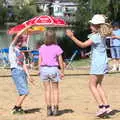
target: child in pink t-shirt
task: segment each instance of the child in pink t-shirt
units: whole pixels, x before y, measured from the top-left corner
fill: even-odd
[[[54,115],[54,116],[58,115],[59,96],[59,83],[60,79],[64,76],[64,68],[62,55],[63,51],[57,44],[56,39],[56,35],[54,31],[50,30],[48,31],[47,31],[45,35],[45,39],[44,44],[40,47],[39,52],[39,61],[40,73],[40,77],[43,82],[44,87],[45,91],[45,99],[47,106],[47,115],[49,116]],[[60,67],[60,69],[57,68]]]

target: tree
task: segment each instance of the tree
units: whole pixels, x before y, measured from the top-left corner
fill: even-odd
[[[19,23],[23,22],[37,15],[38,15],[36,5],[34,4],[34,0],[16,0],[15,4],[17,5],[14,6],[14,10],[15,20],[18,24]]]
[[[18,6],[21,10],[24,6],[29,5],[32,3],[33,3],[34,0],[14,0],[15,6]]]
[[[6,3],[5,0],[0,0],[0,24],[4,25],[5,22],[15,22],[19,23],[24,22],[24,21],[29,19],[37,15],[38,15],[36,7],[35,2],[34,0],[14,0],[14,6],[11,6],[7,5],[6,7]]]
[[[108,14],[108,1],[106,0],[99,0],[101,1],[95,0],[78,0],[79,5],[78,8],[76,15],[78,16],[76,16],[78,21],[76,22],[79,22],[82,27],[85,25],[87,25],[89,20],[93,15],[98,13],[99,14]]]
[[[4,24],[5,21],[7,21],[7,9],[8,8],[4,7],[4,0],[1,0],[0,3],[0,24]]]
[[[75,24],[74,22],[75,31],[80,35],[82,36],[80,37],[84,37],[88,30],[88,25],[89,25],[88,21],[91,19],[94,14],[105,14],[111,21],[116,20],[120,20],[120,1],[118,0],[78,0],[78,5],[79,3],[78,9],[76,13],[76,19],[78,20]]]
[[[36,9],[35,6],[31,6],[27,5],[23,7],[21,8],[23,9],[19,9],[16,7],[14,7],[14,10],[15,20],[18,24],[19,23],[23,22],[37,15]]]
[[[120,1],[118,0],[109,0],[109,4],[108,9],[109,13],[109,17],[113,22],[113,20],[120,21]]]
[[[107,14],[108,10],[108,0],[98,0],[100,1],[96,0],[89,0],[89,4],[91,5],[91,8],[90,8],[93,14],[99,13],[100,14]]]

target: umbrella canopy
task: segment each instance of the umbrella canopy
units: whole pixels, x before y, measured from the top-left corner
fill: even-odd
[[[52,16],[48,16],[44,15],[46,16],[37,16],[27,21],[26,21],[23,23],[12,28],[11,27],[8,31],[8,34],[12,34],[17,33],[27,26],[30,25],[37,25],[35,27],[37,28],[32,27],[34,28],[30,31],[36,32],[37,31],[44,31],[45,29],[44,30],[43,26],[46,27],[63,27],[67,26],[67,24],[63,19],[54,17]],[[43,27],[40,27],[41,26]]]

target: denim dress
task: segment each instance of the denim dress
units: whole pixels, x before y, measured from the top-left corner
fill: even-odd
[[[108,72],[108,62],[106,50],[106,47],[104,37],[103,39],[99,33],[94,33],[96,34],[91,34],[89,37],[89,39],[93,41],[93,45],[91,47],[91,61],[90,74],[98,75],[102,75]]]

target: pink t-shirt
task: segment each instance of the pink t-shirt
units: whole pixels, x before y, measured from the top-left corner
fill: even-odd
[[[58,56],[62,54],[63,52],[63,51],[58,45],[54,44],[50,45],[45,45],[45,44],[41,46],[39,50],[39,56],[43,57],[42,58],[42,60],[41,67],[43,65],[54,66],[58,66],[59,65],[58,62]]]

